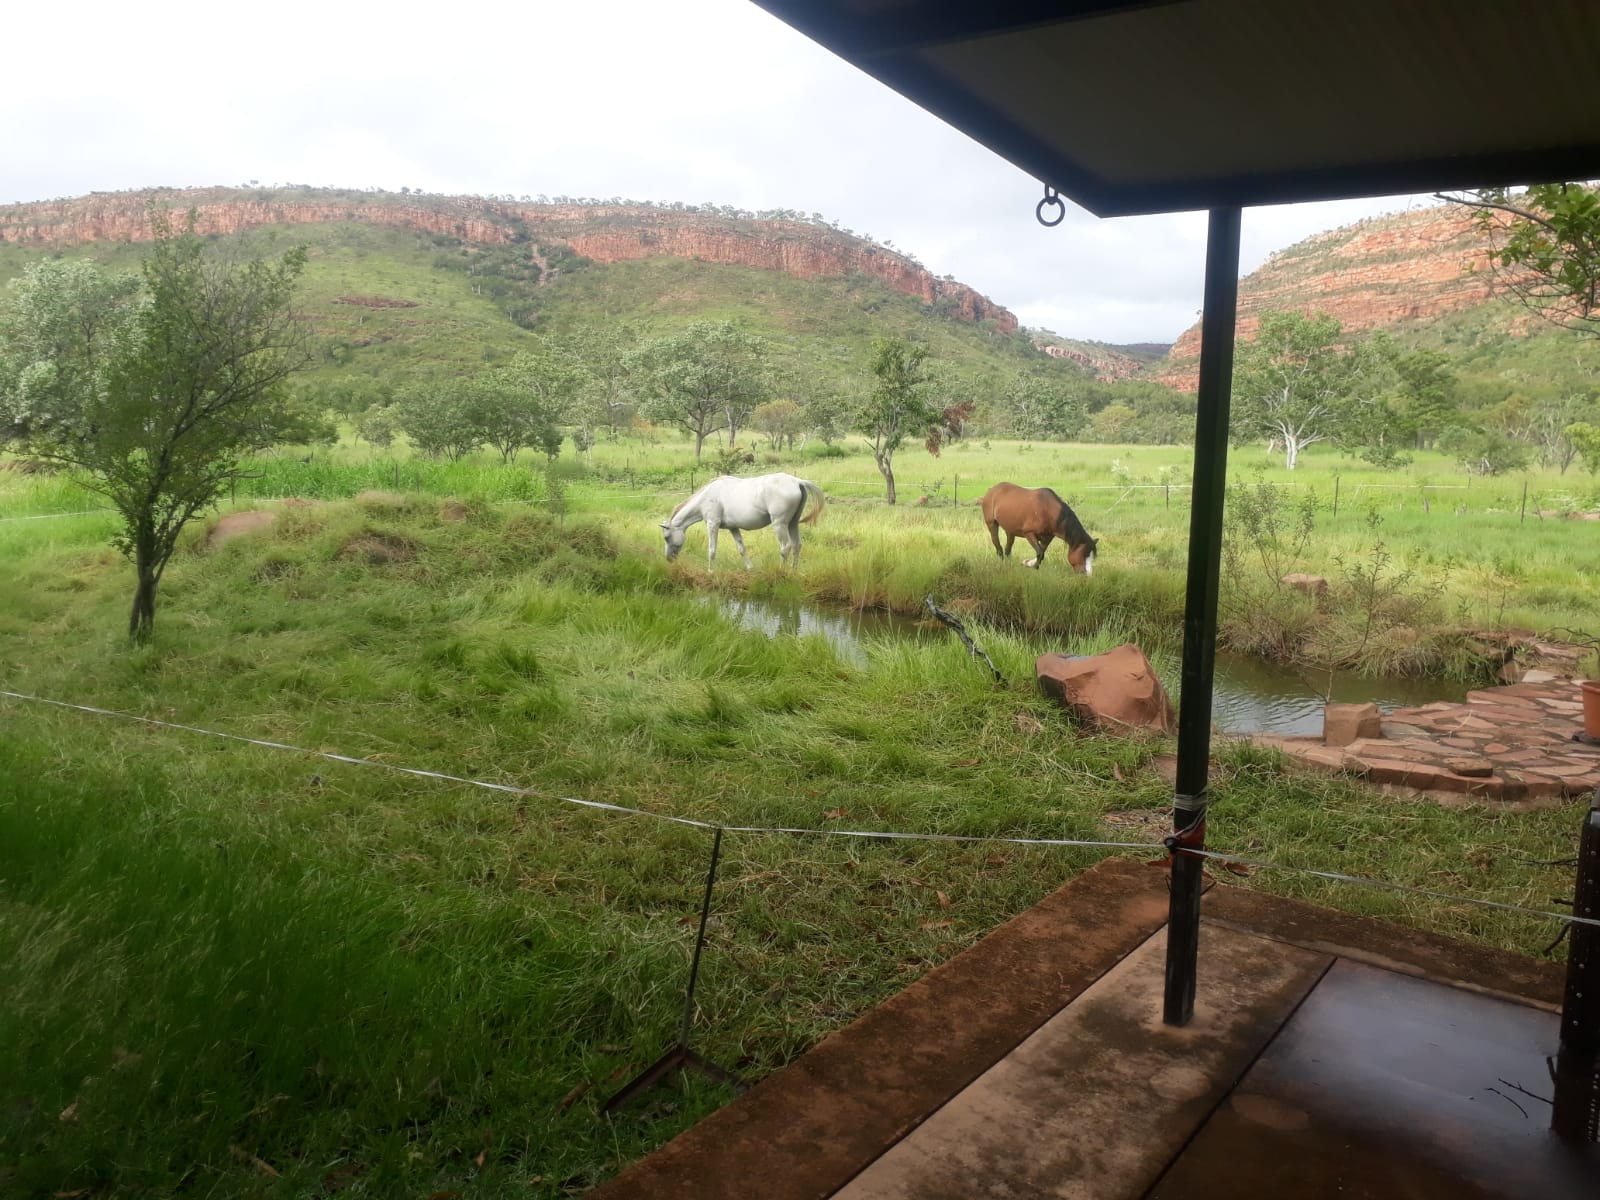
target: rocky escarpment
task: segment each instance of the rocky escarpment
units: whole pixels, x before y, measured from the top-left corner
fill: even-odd
[[[217,188],[118,193],[0,207],[0,240],[27,245],[68,246],[99,242],[139,242],[152,237],[148,209],[153,202],[176,212],[194,211],[198,233],[230,234],[258,227],[345,222],[404,227],[480,245],[502,245],[525,241],[569,246],[574,252],[599,263],[667,256],[780,271],[801,278],[865,274],[952,316],[971,322],[990,321],[1007,334],[1018,327],[1015,316],[963,284],[938,277],[899,253],[816,222],[721,216],[710,212],[625,204],[548,204],[455,197],[411,198],[390,193],[342,193],[312,189],[270,192]]]
[[[1312,310],[1334,314],[1348,331],[1366,331],[1429,318],[1484,303],[1491,295],[1488,239],[1468,212],[1451,205],[1440,205],[1396,215],[1371,219],[1314,236],[1277,253],[1240,282],[1238,337],[1244,341],[1253,336],[1261,310]],[[1152,376],[1170,386],[1190,391],[1195,388],[1201,332],[1198,323],[1178,338],[1167,361]]]

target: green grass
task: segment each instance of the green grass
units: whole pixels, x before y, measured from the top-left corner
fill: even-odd
[[[1159,812],[1171,797],[1149,762],[1164,742],[1084,736],[1039,698],[1030,671],[1041,639],[1001,627],[1064,629],[1049,644],[1085,653],[1134,635],[1171,662],[1187,512],[1145,493],[1089,492],[1118,459],[1139,478],[1181,459],[1177,451],[997,445],[904,459],[907,481],[961,480],[962,507],[883,507],[864,486],[870,459],[797,460],[831,495],[798,576],[779,573],[770,534],[751,537],[758,570],[705,569],[699,540],[676,565],[663,562],[655,524],[688,485],[682,445],[601,447],[588,476],[568,464],[563,519],[543,505],[495,503],[511,476],[465,467],[401,480],[406,497],[283,507],[274,527],[209,551],[196,527],[164,579],[153,645],[131,650],[122,638],[129,569],[106,545],[108,515],[0,524],[0,686],[259,738],[526,787],[523,797],[6,700],[0,807],[0,953],[17,966],[0,986],[1,1190],[27,1196],[84,1188],[131,1196],[385,1195],[563,1196],[586,1188],[728,1099],[720,1088],[674,1083],[608,1120],[598,1103],[672,1042],[710,838],[702,830],[561,805],[571,795],[713,822],[1121,840],[1106,812]],[[1097,860],[1089,850],[731,834],[703,971],[695,1047],[755,1077],[781,1064]],[[1245,747],[1222,750],[1213,840],[1248,855],[1541,907],[1571,886],[1566,869],[1529,864],[1570,855],[1580,805],[1521,815],[1390,799],[1340,781],[1290,773],[1276,756]],[[859,664],[817,636],[768,638],[738,630],[706,596],[804,598],[913,609],[927,591],[979,604],[978,637],[1012,683],[1000,689],[949,639],[873,644]],[[1062,488],[1105,542],[1095,577],[996,568],[968,498],[1001,475]],[[1548,921],[1266,872],[1253,885],[1531,953],[1552,937]],[[1503,514],[1433,515],[1411,537],[1462,528],[1461,556],[1529,534]],[[344,451],[307,469],[334,496],[381,483],[382,457]],[[1593,571],[1585,525],[1546,523],[1542,571]],[[77,508],[60,481],[0,475],[4,516],[44,499]],[[473,496],[460,523],[413,483]],[[1312,458],[1305,478],[1326,480],[1331,464]]]

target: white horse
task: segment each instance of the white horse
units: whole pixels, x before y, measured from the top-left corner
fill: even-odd
[[[788,474],[777,473],[751,478],[725,476],[712,480],[675,509],[668,521],[661,523],[667,560],[674,560],[684,544],[686,528],[702,520],[707,523],[708,565],[715,561],[719,529],[730,531],[747,569],[753,567],[742,538],[742,531],[773,526],[780,548],[780,557],[791,566],[799,566],[801,542],[799,526],[801,522],[815,523],[821,514],[826,499],[817,484]],[[809,514],[802,517],[809,496],[816,501]]]

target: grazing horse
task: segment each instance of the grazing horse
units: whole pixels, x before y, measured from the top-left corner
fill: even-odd
[[[751,478],[725,476],[712,480],[676,508],[668,521],[662,523],[667,560],[675,559],[682,547],[687,527],[703,520],[707,523],[708,565],[715,561],[719,529],[730,531],[747,569],[753,566],[742,539],[742,531],[773,525],[780,548],[780,557],[792,567],[800,564],[800,522],[815,523],[820,516],[826,499],[817,484],[788,474],[778,473]],[[802,517],[809,497],[816,501],[809,514]]]
[[[1059,538],[1068,545],[1068,563],[1077,572],[1091,575],[1097,544],[1065,502],[1050,488],[1025,488],[1004,481],[989,489],[981,499],[982,515],[998,556],[1008,557],[1017,536],[1024,536],[1036,551],[1036,556],[1026,561],[1023,566],[1039,569],[1050,541]],[[1003,528],[1008,536],[1004,549],[1000,546],[999,531]]]

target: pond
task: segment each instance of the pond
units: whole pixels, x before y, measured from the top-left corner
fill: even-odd
[[[1311,678],[1291,668],[1245,655],[1218,653],[1213,693],[1213,724],[1226,732],[1321,735],[1324,692],[1331,682],[1325,673]],[[943,641],[955,638],[951,632],[929,623],[877,611],[835,611],[803,604],[745,598],[727,598],[719,606],[740,628],[770,636],[823,636],[845,660],[863,668],[868,662],[866,646],[877,640]],[[1436,679],[1378,678],[1335,673],[1327,699],[1340,702],[1375,702],[1385,711],[1443,700],[1463,701],[1469,685]],[[1176,663],[1163,680],[1177,701]],[[1049,638],[1039,638],[1038,654],[1054,648]]]

